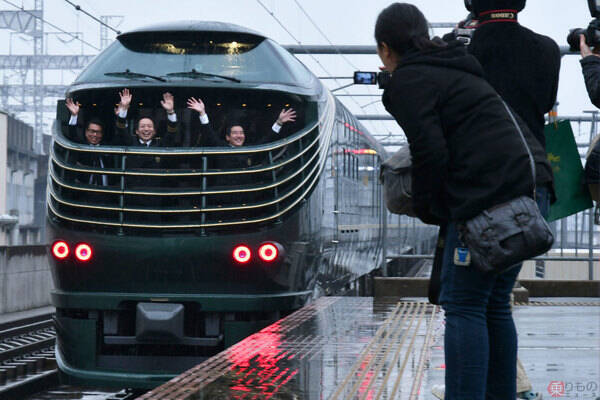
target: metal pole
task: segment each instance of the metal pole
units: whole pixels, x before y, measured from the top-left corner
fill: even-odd
[[[382,260],[382,276],[386,277],[388,276],[387,253],[387,233],[388,227],[387,229],[388,212],[387,208],[384,202],[383,196],[380,196],[380,207],[382,207],[384,211],[382,225],[383,223],[382,246],[383,255]],[[382,185],[377,185],[380,186]]]
[[[330,92],[334,93],[333,92],[346,88],[354,85],[354,83],[349,83],[351,84],[347,84],[331,90],[330,91]]]
[[[594,249],[593,242],[594,236],[593,231],[594,223],[593,208],[588,210],[589,217],[588,218],[588,251],[589,255],[588,266],[588,274],[589,280],[594,280],[594,273],[593,269],[594,265],[594,259],[593,255]]]

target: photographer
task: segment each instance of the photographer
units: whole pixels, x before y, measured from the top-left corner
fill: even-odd
[[[483,67],[485,77],[492,86],[527,125],[535,138],[545,150],[544,115],[552,109],[556,101],[561,60],[559,47],[551,38],[534,32],[518,23],[518,13],[525,8],[526,0],[472,0],[470,6],[478,24],[472,35],[472,39],[467,50],[475,56]],[[537,166],[537,193],[538,204],[543,215],[548,215],[550,202],[554,200],[553,179],[552,172],[544,168],[538,159]]]
[[[458,40],[466,44],[469,52],[477,58],[483,68],[485,78],[527,125],[529,129],[524,132],[531,148],[534,140],[545,150],[544,115],[552,109],[556,101],[561,60],[559,47],[551,38],[538,34],[519,24],[517,14],[525,8],[526,0],[465,0],[465,6],[470,14],[451,34],[444,36],[447,41]],[[553,175],[545,161],[545,152],[536,156],[536,200],[543,216],[549,215],[550,203],[554,200]],[[518,397],[524,399],[539,399],[541,395],[532,391],[532,386],[520,362],[517,366],[517,387]],[[439,398],[443,398],[443,387],[436,387],[431,391]]]
[[[482,400],[486,398],[516,399],[516,333],[510,309],[510,294],[521,267],[520,263],[497,274],[484,273],[467,257],[461,258],[460,254],[468,253],[457,232],[462,221],[468,220],[488,209],[516,197],[530,195],[534,180],[527,148],[522,141],[519,131],[528,131],[525,123],[517,128],[496,92],[484,78],[484,72],[475,58],[458,42],[445,43],[439,38],[429,39],[428,25],[422,13],[412,4],[394,3],[379,14],[375,28],[377,52],[386,70],[393,72],[381,99],[385,107],[403,129],[409,142],[412,165],[411,171],[413,204],[415,213],[423,222],[440,225],[445,245],[441,260],[440,303],[445,311],[446,327],[444,340],[446,399]],[[539,154],[543,148],[533,139],[529,147],[534,154]]]
[[[600,50],[600,47],[595,46],[593,51],[586,42],[586,38],[583,34],[579,34],[579,45],[582,58],[580,61],[587,91],[591,101],[596,107],[600,108],[600,55],[596,53]],[[588,185],[592,199],[596,202],[596,208],[600,202],[600,135],[597,135],[590,145],[586,158],[585,171],[585,180]]]
[[[591,101],[596,107],[600,108],[600,55],[596,53],[600,50],[594,47],[594,51],[589,47],[583,34],[579,35],[580,40],[579,45],[582,58],[580,61],[581,64],[587,91]]]

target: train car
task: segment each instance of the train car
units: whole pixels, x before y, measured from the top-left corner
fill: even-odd
[[[177,22],[124,32],[77,77],[66,95],[80,105],[77,124],[97,118],[104,122],[104,143],[97,146],[84,143],[76,127],[69,127],[70,115],[63,100],[58,102],[50,154],[47,202],[49,257],[55,288],[50,296],[56,309],[56,359],[66,382],[150,389],[319,296],[343,292],[383,263],[384,211],[377,176],[384,149],[301,62],[275,42],[254,31],[232,24],[209,22]],[[166,91],[174,96],[178,127],[176,145],[168,147],[122,146],[111,139],[124,132],[134,138],[137,116],[153,115],[159,136],[170,135],[160,100]],[[200,122],[197,114],[186,107],[186,98],[202,98],[215,133],[234,119],[246,126],[245,146],[199,146]],[[115,124],[115,106],[124,87],[131,91],[133,100],[125,122],[118,131]],[[264,141],[281,109],[296,109],[296,121],[285,125],[276,137]],[[222,168],[233,160],[248,160],[235,168]],[[102,157],[101,165],[90,161]]]

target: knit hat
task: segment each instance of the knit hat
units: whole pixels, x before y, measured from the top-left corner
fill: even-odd
[[[491,10],[517,10],[517,12],[521,11],[525,6],[526,0],[472,0],[471,10],[476,16],[483,12]]]

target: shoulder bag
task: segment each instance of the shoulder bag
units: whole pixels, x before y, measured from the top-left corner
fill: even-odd
[[[387,208],[392,213],[416,217],[412,204],[411,187],[412,182],[411,175],[411,158],[409,146],[405,145],[392,156],[386,160],[381,164],[380,175],[380,181],[383,186],[383,194]]]
[[[502,273],[524,260],[537,256],[546,252],[551,248],[554,240],[552,233],[547,223],[541,214],[535,200],[535,162],[522,132],[510,109],[503,100],[504,106],[508,112],[527,150],[530,161],[534,186],[533,197],[521,196],[509,201],[490,208],[471,219],[458,224],[459,237],[469,249],[471,254],[471,261],[475,267],[484,272]]]

